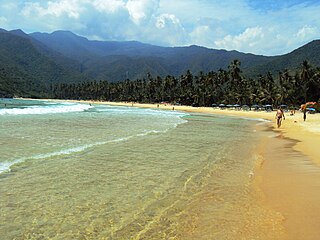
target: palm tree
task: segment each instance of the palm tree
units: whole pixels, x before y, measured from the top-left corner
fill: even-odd
[[[194,102],[192,102],[193,88],[193,76],[189,69],[186,74],[187,75],[182,75],[180,79],[181,91],[181,99],[183,104],[190,105]]]
[[[241,62],[238,60],[236,59],[232,61],[228,68],[229,68],[229,70],[231,77],[232,81],[236,84],[241,80],[241,75],[240,75],[242,71],[241,72],[240,65],[241,67]]]
[[[229,102],[239,102],[242,94],[241,87],[241,82],[242,78],[240,74],[241,74],[241,70],[240,67],[241,63],[239,60],[235,59],[230,64],[228,68],[229,68],[230,81],[229,84],[229,94],[228,92],[229,98]]]
[[[311,77],[311,66],[307,60],[304,60],[302,64],[301,78],[301,82],[304,96],[304,102],[307,102],[307,97],[308,87]]]

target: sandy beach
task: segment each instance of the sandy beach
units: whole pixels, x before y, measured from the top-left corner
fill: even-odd
[[[292,117],[289,112],[284,113],[286,118],[282,123],[280,128],[276,128],[275,116],[275,112],[266,112],[225,110],[201,107],[178,106],[174,106],[167,104],[147,104],[103,102],[103,104],[152,108],[210,114],[219,114],[237,117],[256,118],[270,120],[268,125],[269,129],[275,133],[273,137],[267,136],[262,141],[259,148],[259,153],[263,158],[261,164],[258,164],[254,176],[255,185],[259,190],[259,201],[268,208],[272,208],[282,216],[283,220],[284,234],[278,239],[318,239],[320,232],[319,228],[320,220],[320,205],[318,204],[320,199],[320,150],[318,147],[320,140],[320,114],[308,114],[305,123],[303,120],[303,114],[298,111]]]

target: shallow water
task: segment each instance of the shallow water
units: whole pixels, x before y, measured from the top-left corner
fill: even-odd
[[[265,209],[256,202],[251,179],[257,159],[255,151],[259,137],[254,128],[258,121],[202,115],[192,115],[170,111],[69,103],[60,103],[37,101],[6,100],[6,106],[0,104],[0,136],[0,223],[0,235],[5,239],[254,239],[246,237],[268,236],[272,224],[270,220],[275,221],[276,217],[272,211]]]

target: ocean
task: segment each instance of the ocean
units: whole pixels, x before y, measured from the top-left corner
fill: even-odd
[[[0,105],[0,239],[256,239],[262,239],[277,231],[277,214],[263,207],[257,200],[258,192],[252,182],[255,168],[260,157],[257,151],[260,137],[256,127],[265,123],[258,120],[188,113],[131,107],[122,107],[97,104],[51,101],[12,99],[1,99]]]

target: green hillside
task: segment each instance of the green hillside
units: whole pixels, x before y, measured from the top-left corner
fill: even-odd
[[[303,61],[306,60],[313,66],[320,66],[320,40],[315,40],[287,54],[278,56],[272,58],[274,59],[264,64],[257,65],[253,67],[246,69],[245,73],[246,73],[250,76],[256,76],[260,74],[264,74],[270,72],[276,76],[282,70],[287,69],[292,72],[300,68]]]
[[[63,82],[79,82],[79,76],[81,80],[81,76],[71,69],[62,68],[61,64],[57,64],[54,59],[47,56],[37,48],[31,40],[8,32],[0,32],[0,92],[1,96],[13,96],[11,95],[39,97],[47,94],[52,84]]]

